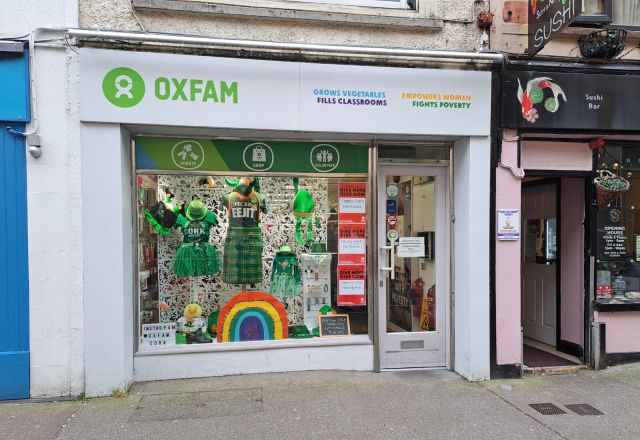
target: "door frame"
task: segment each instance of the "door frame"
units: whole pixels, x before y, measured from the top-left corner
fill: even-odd
[[[437,367],[427,367],[405,368],[411,370],[447,368],[451,371],[454,367],[453,361],[454,349],[453,319],[454,315],[453,291],[454,267],[452,214],[453,204],[453,164],[451,153],[448,160],[436,160],[427,162],[405,163],[390,163],[389,166],[399,166],[433,168],[444,168],[445,195],[444,231],[445,252],[443,260],[447,266],[444,270],[445,283],[444,298],[445,308],[444,312],[445,322],[443,329],[445,338],[444,348],[445,352],[445,365]],[[373,313],[374,369],[377,373],[381,371],[381,350],[383,333],[386,332],[386,323],[380,323],[380,308],[387,305],[380,303],[379,291],[381,279],[380,275],[379,246],[378,234],[379,234],[378,210],[386,208],[378,205],[379,192],[387,189],[378,187],[378,154],[377,144],[372,147],[370,174],[371,200],[372,211],[369,217],[371,224],[370,253],[372,264],[368,270],[371,304],[370,313]],[[393,371],[400,371],[404,368],[394,368]],[[423,145],[411,144],[417,146]]]
[[[557,246],[556,291],[556,306],[557,310],[556,317],[556,350],[578,357],[584,365],[589,363],[591,350],[590,343],[590,329],[593,315],[590,311],[591,304],[590,287],[592,275],[591,262],[591,249],[592,237],[591,225],[593,224],[595,212],[592,208],[593,190],[590,180],[593,176],[593,171],[545,170],[526,169],[524,174],[528,177],[541,177],[542,179],[531,182],[522,182],[521,191],[527,186],[541,185],[556,182],[557,188],[557,206],[556,210],[558,226]],[[580,178],[584,180],[584,214],[583,237],[583,297],[584,301],[583,326],[583,348],[561,338],[561,306],[562,302],[561,279],[561,258],[562,252],[561,245],[562,237],[561,218],[562,214],[561,209],[561,182],[562,178]]]

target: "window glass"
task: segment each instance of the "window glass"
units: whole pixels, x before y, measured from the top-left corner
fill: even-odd
[[[640,0],[615,0],[613,7],[613,23],[623,25],[640,25]]]
[[[596,300],[602,302],[612,302],[619,303],[640,302],[640,225],[639,210],[635,208],[640,206],[640,147],[630,147],[608,146],[598,152],[599,168],[610,172],[625,179],[630,183],[627,191],[618,191],[607,197],[608,191],[596,188],[598,201],[596,240]],[[609,185],[615,189],[616,185]]]
[[[366,178],[326,178],[319,173],[316,177],[247,177],[201,176],[178,174],[137,175],[137,206],[140,334],[141,347],[190,344],[210,344],[290,338],[311,338],[319,335],[318,314],[345,314],[347,318],[326,323],[326,332],[340,334],[346,324],[350,334],[368,334],[368,318],[366,300],[366,213],[359,210],[366,209]]]
[[[584,0],[584,15],[596,15],[605,13],[605,4],[604,0]]]

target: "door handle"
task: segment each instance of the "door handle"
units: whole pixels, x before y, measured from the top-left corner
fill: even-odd
[[[382,250],[390,250],[390,262],[388,267],[380,267],[381,272],[382,271],[386,271],[390,272],[390,278],[391,280],[395,280],[394,262],[395,258],[395,247],[393,243],[389,246],[380,246],[381,251]]]

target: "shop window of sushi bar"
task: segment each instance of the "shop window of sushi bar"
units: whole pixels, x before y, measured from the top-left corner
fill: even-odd
[[[628,184],[621,180],[612,186],[620,191],[612,191],[609,195],[596,187],[597,212],[596,217],[596,302],[602,304],[640,304],[640,145],[609,145],[598,151],[598,170],[604,175],[610,172],[610,176],[624,178]]]

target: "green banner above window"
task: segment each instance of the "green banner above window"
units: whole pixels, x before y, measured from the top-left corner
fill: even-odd
[[[186,138],[136,137],[136,169],[148,171],[223,172],[293,173],[368,173],[368,143],[339,143],[233,140]]]

